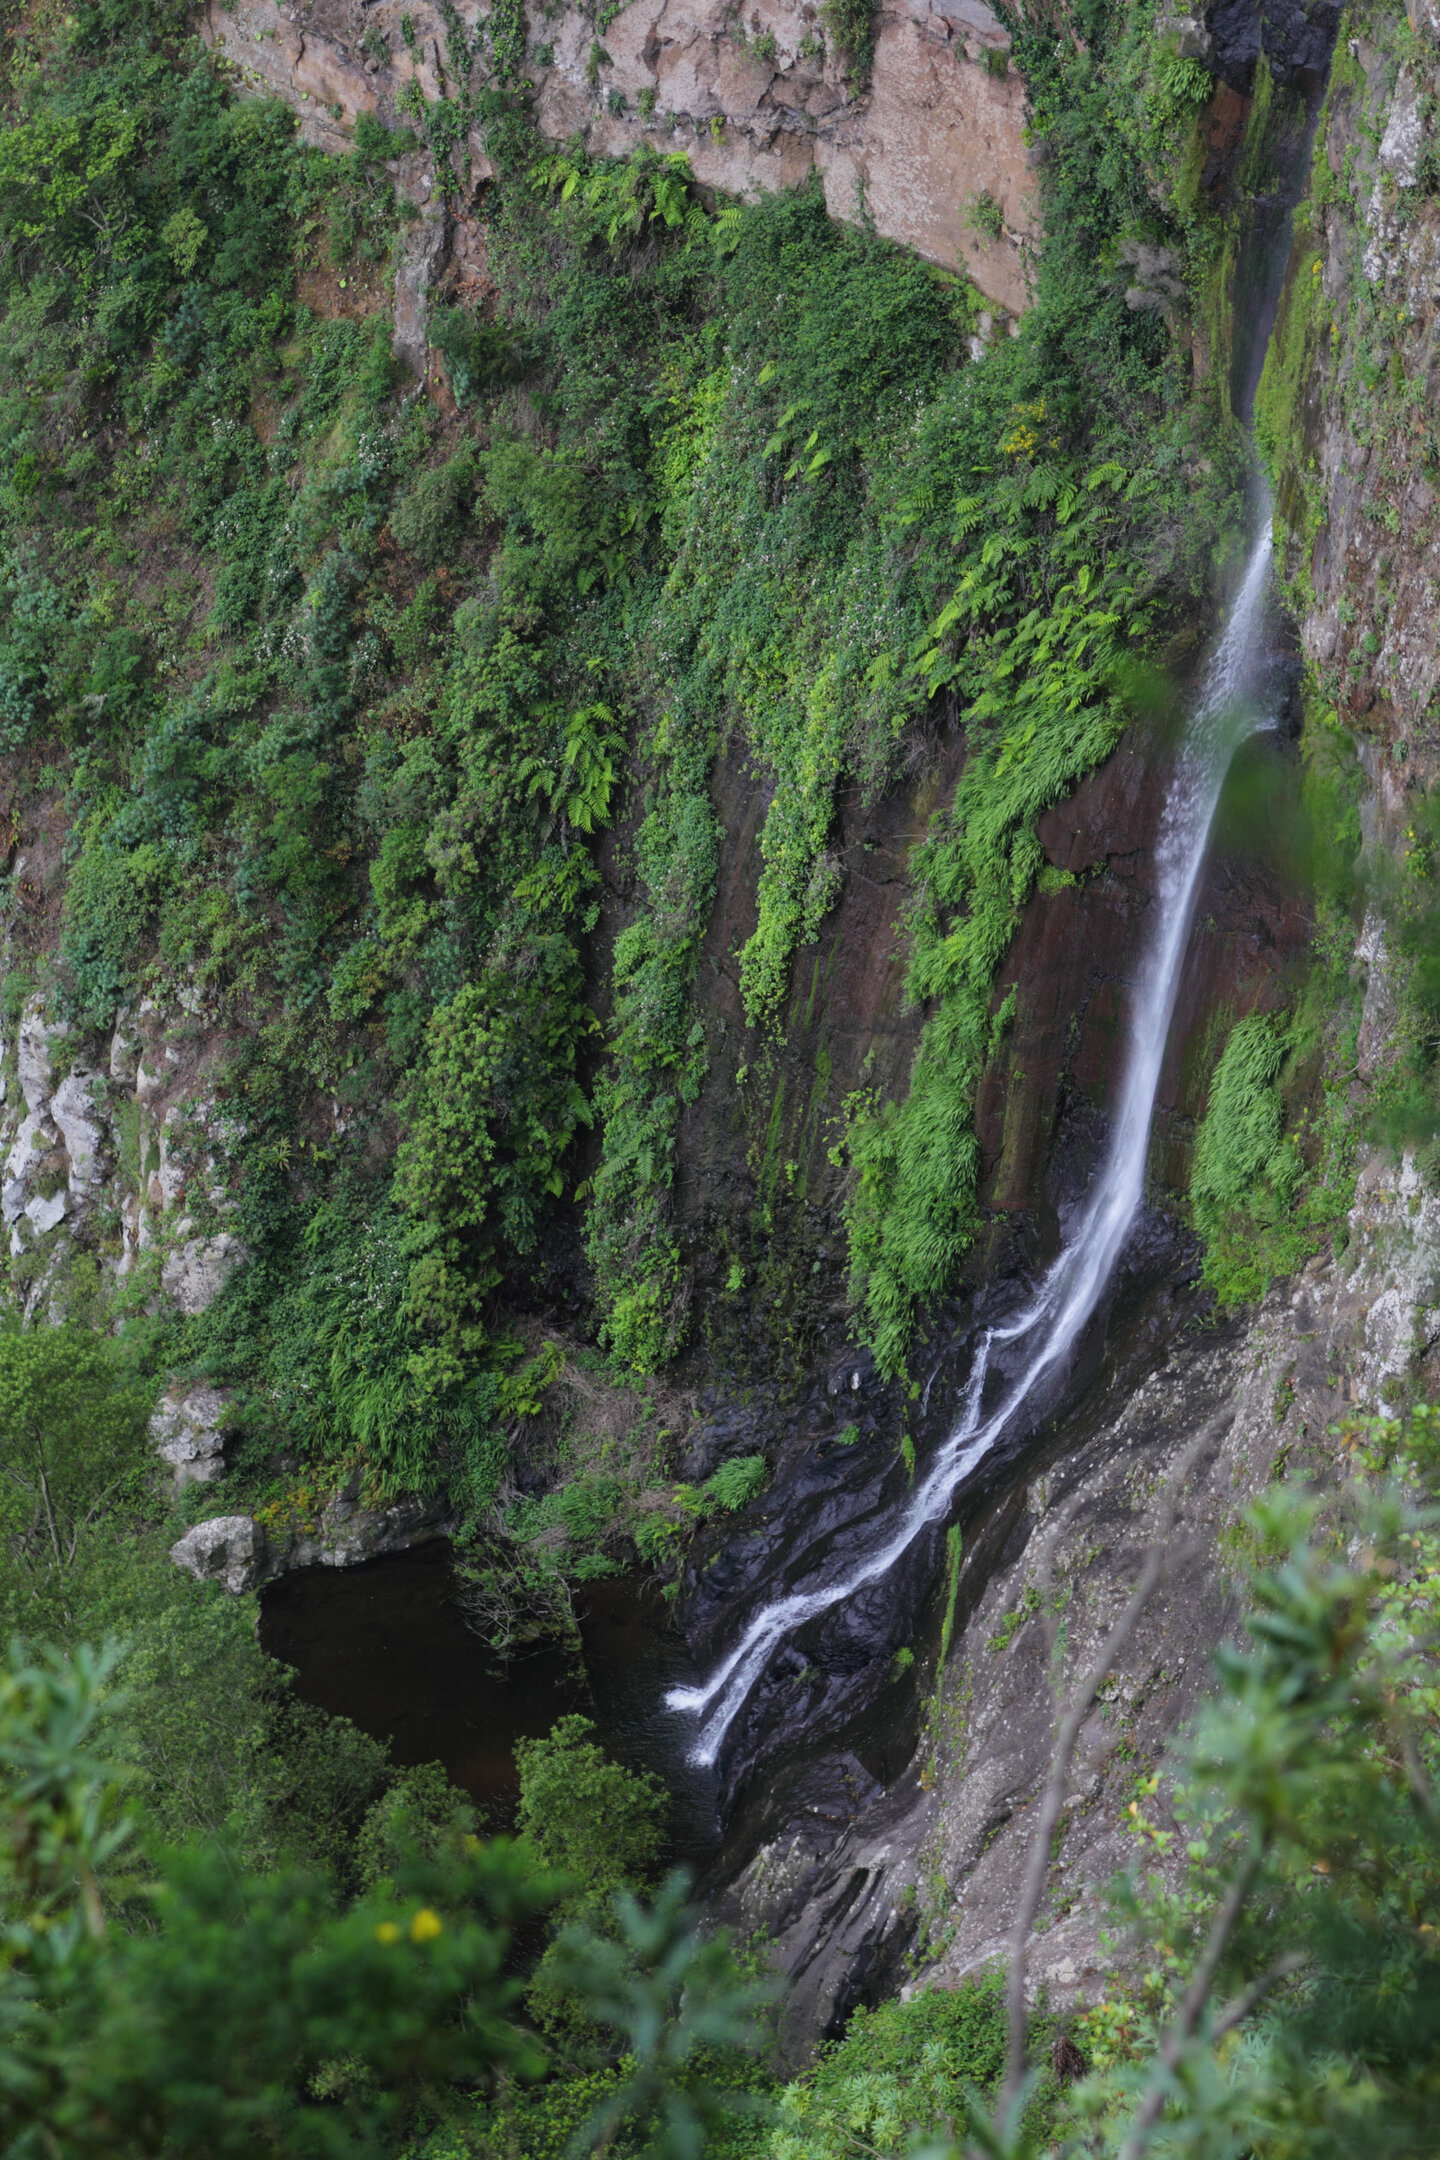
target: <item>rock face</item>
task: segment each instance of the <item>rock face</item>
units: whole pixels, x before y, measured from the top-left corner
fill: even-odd
[[[212,1482],[223,1473],[226,1421],[231,1402],[228,1392],[206,1387],[192,1387],[181,1392],[169,1391],[150,1419],[150,1437],[160,1459],[172,1467],[177,1492],[189,1484]]]
[[[1253,89],[1257,64],[1263,50],[1271,74],[1277,82],[1309,92],[1323,88],[1341,10],[1337,0],[1214,0],[1205,15],[1203,52],[1192,38],[1190,51],[1213,69],[1223,82],[1247,97]]]
[[[383,1509],[362,1508],[354,1485],[335,1493],[314,1523],[292,1523],[270,1528],[248,1515],[219,1516],[196,1525],[171,1547],[171,1560],[203,1581],[217,1581],[231,1595],[242,1595],[285,1573],[312,1566],[349,1567],[383,1555],[399,1553],[449,1533],[444,1502],[410,1498]]]
[[[0,1041],[6,1095],[0,1111],[0,1211],[8,1228],[11,1281],[26,1318],[63,1312],[65,1276],[78,1251],[87,1250],[120,1277],[148,1264],[155,1272],[155,1292],[189,1315],[203,1311],[245,1256],[243,1244],[223,1223],[231,1204],[226,1179],[238,1134],[215,1100],[211,1072],[220,1047],[218,1032],[198,1003],[164,1014],[150,1001],[118,1020],[107,1058],[94,1069],[75,1053],[66,1024],[48,1017],[42,1000],[32,998],[23,1008],[13,1042]]]
[[[919,1743],[899,1774],[883,1764],[884,1720],[870,1704],[864,1738],[819,1750],[756,1817],[753,1857],[711,1902],[718,1917],[770,1932],[776,1962],[791,1980],[783,2039],[796,2060],[861,2002],[894,1990],[918,1962],[926,1985],[952,1985],[1003,1957],[1028,1850],[1027,1808],[1046,1778],[1057,1714],[1129,1595],[1157,1534],[1167,1557],[1160,1585],[1119,1667],[1083,1728],[1029,1977],[1061,2009],[1100,1991],[1105,1884],[1137,1855],[1127,1813],[1138,1768],[1154,1763],[1210,1685],[1212,1650],[1234,1630],[1240,1611],[1226,1572],[1227,1539],[1251,1499],[1275,1477],[1334,1477],[1334,1428],[1346,1415],[1378,1410],[1393,1390],[1417,1387],[1432,1395],[1440,1370],[1440,1204],[1409,1160],[1397,1167],[1372,1158],[1360,1178],[1343,1260],[1315,1259],[1298,1281],[1276,1286],[1252,1321],[1203,1326],[1194,1291],[1177,1277],[1157,1286],[1116,1325],[1097,1381],[1013,1476],[962,1508],[964,1543],[949,1658],[925,1675]],[[933,1643],[936,1615],[911,1596],[908,1624]],[[805,1705],[790,1676],[792,1716]]]
[[[94,1069],[74,1054],[69,1031],[34,998],[23,1008],[12,1044],[0,1040],[0,1068],[7,1084],[0,1116],[0,1211],[8,1228],[10,1286],[27,1322],[64,1319],[70,1270],[82,1253],[113,1278],[133,1277],[153,1298],[191,1316],[204,1311],[247,1256],[242,1241],[223,1224],[232,1204],[227,1183],[237,1131],[215,1102],[211,1072],[221,1042],[197,1001],[166,1014],[150,1001],[118,1018],[107,1056]],[[228,1396],[210,1387],[189,1387],[166,1393],[151,1420],[151,1438],[177,1489],[222,1475]],[[223,1565],[238,1581],[246,1570],[232,1558]]]
[[[171,1559],[202,1581],[216,1581],[230,1594],[239,1595],[258,1586],[264,1572],[266,1549],[264,1533],[249,1515],[216,1517],[195,1526],[171,1547]]]
[[[925,1588],[899,1579],[891,1608],[850,1621],[850,1644],[816,1642],[756,1705],[753,1730],[731,1746],[738,1829],[711,1891],[716,1915],[767,1928],[791,1985],[785,2043],[797,2059],[850,2012],[915,1975],[948,1986],[1004,1956],[1028,1848],[1029,1811],[1047,1773],[1056,1716],[1136,1578],[1174,1497],[1162,1582],[1113,1679],[1084,1726],[1029,1976],[1061,2008],[1100,1988],[1103,1884],[1138,1854],[1126,1818],[1137,1772],[1155,1765],[1210,1683],[1212,1652],[1237,1626],[1242,1513],[1274,1477],[1334,1481],[1343,1462],[1335,1427],[1411,1398],[1433,1399],[1440,1377],[1440,1200],[1413,1160],[1365,1159],[1344,1235],[1247,1317],[1207,1324],[1182,1242],[1149,1216],[1063,1414],[960,1508],[963,1547],[948,1655],[938,1670],[943,1571],[931,1563]],[[1440,776],[1434,595],[1440,587],[1440,523],[1412,450],[1348,393],[1343,302],[1364,281],[1377,282],[1415,365],[1434,367],[1440,216],[1430,199],[1407,201],[1412,109],[1438,86],[1440,35],[1428,60],[1399,75],[1361,39],[1332,95],[1319,155],[1354,178],[1350,204],[1298,221],[1286,306],[1304,306],[1316,264],[1323,346],[1305,348],[1295,440],[1276,495],[1315,598],[1299,627],[1319,683],[1355,732],[1368,790],[1361,817],[1369,846],[1403,855],[1416,791]],[[1024,1039],[1009,1070],[991,1073],[980,1105],[993,1201],[1022,1253],[1045,1249],[1046,1214],[1092,1157],[1113,1054],[1115,999],[1144,909],[1150,778],[1128,749],[1041,823],[1048,861],[1080,882],[1033,903],[1001,981],[1018,979]],[[1303,959],[1307,925],[1277,868],[1221,849],[1211,860],[1157,1111],[1150,1170],[1157,1195],[1184,1182],[1206,1011],[1267,1009]],[[1381,917],[1372,906],[1360,927],[1353,966],[1365,988],[1354,1061],[1354,1110],[1395,1053],[1396,984]],[[911,1428],[923,1463],[935,1402],[953,1402],[971,1330],[988,1315],[982,1299],[934,1319],[937,1360]],[[902,1406],[862,1382],[858,1420],[876,1486],[892,1469]],[[777,1487],[739,1525],[758,1547],[805,1452],[783,1427]],[[721,1598],[740,1589],[703,1559],[692,1595],[707,1642],[722,1635]],[[816,1535],[843,1538],[859,1462],[830,1478]],[[782,1715],[798,1739],[800,1759],[757,1775]],[[920,1686],[908,1711],[893,1652],[913,1645]],[[996,1233],[989,1296],[1003,1293],[1004,1233]],[[831,1724],[809,1722],[809,1702],[829,1697]],[[819,1494],[815,1416],[807,1476]]]
[[[820,175],[834,216],[873,220],[876,229],[948,268],[963,268],[987,297],[1014,315],[1027,303],[1024,249],[1036,232],[1035,190],[1024,138],[1025,88],[1008,64],[1009,34],[984,0],[887,0],[876,19],[874,60],[867,86],[856,92],[843,56],[826,51],[817,8],[803,0],[768,0],[742,16],[719,0],[632,0],[598,28],[592,14],[564,0],[529,23],[525,67],[536,88],[535,114],[541,134],[557,144],[579,136],[596,155],[624,155],[645,142],[664,152],[684,150],[701,183],[748,197]],[[378,0],[362,12],[344,0],[306,0],[285,8],[266,0],[209,0],[198,21],[202,38],[235,65],[243,82],[293,104],[307,138],[330,151],[346,149],[361,112],[396,124],[397,102],[414,83],[429,101],[456,96],[468,74],[442,11],[425,1]],[[434,167],[415,173],[412,193],[424,217],[396,281],[397,350],[423,373],[420,316],[444,222],[430,207]],[[465,37],[489,57],[484,14],[471,3],[458,10]],[[478,186],[492,172],[478,128],[469,143],[471,180]],[[973,222],[972,205],[987,196],[1004,228],[994,239]],[[471,222],[469,200],[456,205],[458,226]],[[467,252],[461,230],[454,235],[457,257]]]
[[[1434,702],[1440,691],[1440,643],[1434,632],[1440,597],[1440,498],[1397,415],[1351,418],[1356,389],[1354,361],[1330,329],[1358,288],[1367,291],[1397,334],[1405,375],[1424,390],[1429,408],[1440,393],[1434,329],[1440,294],[1440,205],[1417,186],[1422,100],[1440,85],[1440,28],[1430,34],[1428,72],[1414,62],[1391,79],[1387,54],[1357,38],[1347,75],[1334,91],[1321,154],[1333,176],[1350,175],[1351,203],[1336,200],[1316,209],[1298,230],[1288,272],[1287,306],[1310,323],[1293,356],[1298,381],[1293,424],[1276,493],[1290,530],[1290,568],[1306,577],[1314,598],[1300,628],[1304,645],[1343,718],[1371,740],[1378,834],[1400,831],[1403,796],[1434,752]]]

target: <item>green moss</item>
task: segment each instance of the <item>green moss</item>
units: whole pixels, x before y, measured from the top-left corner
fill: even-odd
[[[1281,303],[1256,394],[1255,439],[1271,485],[1282,542],[1282,556],[1293,605],[1302,610],[1313,597],[1309,571],[1315,537],[1324,519],[1325,495],[1314,452],[1315,420],[1330,364],[1332,311],[1323,286],[1323,251],[1308,239],[1300,214]]]
[[[945,1601],[937,1665],[937,1686],[949,1654],[957,1608],[960,1569],[962,1556],[962,1534],[959,1525],[951,1525],[946,1532],[946,1580]]]

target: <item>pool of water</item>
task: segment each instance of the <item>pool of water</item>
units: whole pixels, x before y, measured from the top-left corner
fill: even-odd
[[[405,1767],[436,1760],[485,1811],[492,1830],[510,1827],[519,1793],[513,1749],[517,1738],[541,1736],[569,1710],[592,1716],[604,1746],[627,1766],[655,1771],[671,1794],[671,1860],[702,1867],[718,1846],[715,1780],[684,1759],[690,1726],[664,1709],[665,1689],[694,1678],[681,1641],[670,1631],[654,1585],[642,1577],[611,1578],[585,1586],[578,1596],[584,1670],[555,1650],[539,1650],[503,1665],[467,1625],[457,1602],[450,1547],[439,1542],[350,1569],[314,1568],[286,1576],[262,1593],[260,1635],[266,1652],[295,1669],[297,1690],[307,1701],[350,1720],[389,1745],[394,1760]]]

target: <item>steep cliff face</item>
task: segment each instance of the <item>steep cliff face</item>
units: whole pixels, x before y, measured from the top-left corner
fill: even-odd
[[[1035,1441],[1020,1470],[962,1509],[964,1560],[920,1625],[931,1645],[914,1754],[901,1777],[876,1754],[811,1772],[795,1809],[757,1818],[758,1854],[725,1894],[722,1910],[775,1931],[778,1959],[795,1979],[789,2030],[797,2053],[857,2000],[912,1981],[948,1985],[1006,1956],[1029,1843],[1027,1815],[1047,1778],[1056,1718],[1126,1599],[1157,1536],[1168,1556],[1158,1592],[1083,1730],[1050,1873],[1030,1978],[1059,2006],[1096,1997],[1110,1968],[1101,1940],[1105,1883],[1137,1856],[1128,1803],[1209,1685],[1210,1653],[1238,1622],[1227,1571],[1244,1556],[1238,1522],[1249,1500],[1275,1477],[1332,1481],[1342,1470],[1344,1422],[1433,1393],[1439,1223],[1428,1176],[1412,1152],[1367,1141],[1377,1106],[1401,1090],[1415,1024],[1383,911],[1412,919],[1429,857],[1415,855],[1420,809],[1436,770],[1435,334],[1436,207],[1418,120],[1440,77],[1435,23],[1352,19],[1327,94],[1258,398],[1259,441],[1276,486],[1279,549],[1309,666],[1296,698],[1351,730],[1366,779],[1361,814],[1376,900],[1358,916],[1345,1047],[1336,1067],[1363,1157],[1352,1204],[1338,1235],[1254,1312],[1216,1321],[1184,1248],[1150,1218],[1152,1284],[1122,1285],[1089,1389]],[[1023,1209],[1067,1164],[1055,1092],[1105,1101],[1109,960],[1128,948],[1123,878],[1131,813],[1141,836],[1155,829],[1121,755],[1041,827],[1051,861],[1079,870],[1098,842],[1070,834],[1099,808],[1108,870],[1061,905],[1103,910],[1104,935],[1073,949],[1050,944],[1057,903],[1037,897],[1007,964],[1033,1031],[981,1092],[993,1206]],[[1304,969],[1310,929],[1297,899],[1220,848],[1211,864],[1151,1146],[1155,1196],[1185,1184],[1193,1115],[1214,1065],[1205,1014],[1284,1004]],[[924,1607],[913,1594],[891,1651]],[[943,1582],[937,1551],[920,1572]]]
[[[0,1141],[5,1147],[3,1212],[10,1238],[10,1279],[27,1321],[63,1307],[68,1278],[83,1247],[100,1239],[114,1245],[113,1274],[122,1283],[135,1274],[183,1315],[205,1310],[246,1255],[242,1242],[222,1225],[229,1203],[223,1168],[237,1141],[207,1085],[224,1044],[213,1017],[196,997],[165,1024],[152,1002],[123,1015],[107,1046],[105,1062],[93,1064],[66,1021],[47,1020],[42,999],[23,1005],[1,1050],[8,1085]]]
[[[1025,144],[1025,87],[1008,66],[1010,34],[983,0],[921,0],[879,12],[864,61],[839,49],[814,6],[769,4],[746,15],[732,6],[643,1],[623,7],[548,9],[511,32],[496,13],[461,11],[461,41],[442,10],[427,5],[354,7],[337,0],[280,8],[266,0],[212,1],[201,18],[202,36],[237,67],[242,81],[296,103],[308,139],[333,152],[347,148],[361,112],[394,123],[398,110],[410,112],[415,90],[434,108],[458,112],[474,71],[464,38],[517,41],[509,64],[526,68],[537,87],[536,116],[541,134],[557,145],[579,137],[595,156],[627,155],[639,144],[684,151],[703,183],[739,196],[797,184],[818,171],[833,215],[863,221],[949,268],[961,267],[999,307],[1018,313],[1027,298],[1024,251],[1037,232],[1033,177]],[[466,189],[450,204],[458,253],[474,251],[473,194],[494,173],[482,122],[468,124]],[[415,185],[423,202],[435,188],[433,162]]]
[[[1146,1205],[1067,1392],[1046,1401],[881,1582],[797,1635],[759,1680],[720,1762],[731,1837],[710,1885],[715,1910],[767,1928],[794,1982],[788,2040],[796,2052],[910,1970],[940,1981],[996,1955],[1060,1694],[1111,1618],[1175,1500],[1174,1565],[1082,1747],[1036,1975],[1067,2000],[1099,1969],[1094,1886],[1114,1865],[1136,1764],[1149,1763],[1205,1687],[1208,1653],[1233,1622],[1226,1535],[1277,1467],[1326,1473],[1345,1413],[1426,1382],[1440,1262],[1435,1203],[1415,1161],[1368,1153],[1339,1225],[1317,1208],[1286,1249],[1304,1262],[1258,1308],[1217,1318],[1187,1215],[1195,1135],[1238,1022],[1295,1023],[1281,1092],[1296,1166],[1314,1170],[1324,1116],[1358,1146],[1405,1023],[1404,957],[1375,906],[1359,929],[1309,873],[1295,833],[1322,739],[1355,737],[1376,855],[1399,852],[1433,755],[1435,184],[1421,118],[1433,93],[1435,23],[1356,25],[1294,187],[1275,177],[1316,114],[1334,12],[1224,7],[1206,21],[1127,16],[1110,84],[973,6],[880,14],[866,85],[806,12],[679,13],[647,4],[532,22],[263,1],[209,7],[202,34],[247,91],[273,90],[350,162],[295,308],[248,287],[241,358],[203,323],[219,181],[161,205],[154,348],[126,359],[129,407],[42,380],[59,416],[7,508],[25,632],[61,588],[26,581],[36,500],[82,552],[94,429],[174,590],[136,742],[85,732],[124,712],[123,683],[56,666],[74,829],[43,791],[40,736],[19,773],[7,918],[10,1283],[30,1321],[112,1298],[105,1314],[201,1322],[240,1308],[246,1333],[182,1334],[154,1436],[178,1483],[210,1486],[245,1428],[244,1513],[228,1485],[178,1555],[238,1594],[284,1566],[341,1563],[436,1532],[451,1501],[495,1510],[531,1560],[566,1549],[594,1571],[639,1557],[679,1575],[679,1625],[701,1665],[733,1642],[738,1620],[868,1541],[952,1427],[976,1344],[1052,1254],[1102,1154],[1119,1077],[1122,1012],[1156,911],[1154,835],[1181,711],[1241,548],[1234,421],[1255,388],[1270,275],[1286,282],[1257,409],[1305,662],[1275,654],[1274,729],[1245,752],[1205,872],[1160,1083]],[[938,1139],[901,1355],[859,1346],[852,1267],[859,1187],[890,1173],[928,1042]],[[1027,114],[1072,230],[1032,345],[998,337],[1037,229]],[[835,214],[964,269],[991,305],[858,236],[838,244],[813,194],[748,213],[742,257],[715,189],[758,196],[820,174]],[[492,132],[523,63],[546,144],[582,135],[595,160],[503,172]],[[640,1387],[607,1424],[575,1381],[600,1329]],[[167,396],[186,478],[162,534],[142,524]],[[769,1488],[732,1517],[704,1487],[720,1467],[763,1458]],[[611,154],[685,146],[700,191]],[[416,1465],[455,1493],[365,1509],[382,1477],[392,1498]],[[239,1414],[208,1368],[267,1360]],[[633,1490],[613,1474],[627,1431],[649,1420]],[[108,632],[113,594],[97,571],[85,635]],[[381,231],[363,267],[337,243],[370,217]],[[561,1484],[614,1514],[577,1532]],[[341,167],[295,182],[307,215]],[[326,1489],[295,1500],[311,1446]]]

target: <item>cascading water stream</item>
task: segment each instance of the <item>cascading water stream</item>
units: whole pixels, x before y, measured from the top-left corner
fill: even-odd
[[[665,1697],[669,1708],[702,1718],[691,1753],[699,1764],[713,1763],[726,1733],[777,1646],[787,1635],[883,1577],[926,1526],[945,1517],[960,1484],[987,1455],[1048,1375],[1057,1374],[1098,1305],[1141,1205],[1154,1104],[1203,860],[1222,784],[1239,743],[1269,722],[1256,697],[1256,680],[1271,543],[1271,520],[1264,516],[1240,587],[1206,670],[1165,802],[1156,851],[1158,907],[1152,939],[1143,957],[1131,1007],[1125,1076],[1105,1162],[1056,1257],[1030,1303],[1011,1321],[986,1333],[975,1356],[959,1421],[879,1545],[841,1579],[788,1593],[758,1611],[733,1649],[702,1684],[674,1689]],[[982,1401],[994,1346],[1028,1344],[1023,1366],[994,1409],[985,1414]]]

